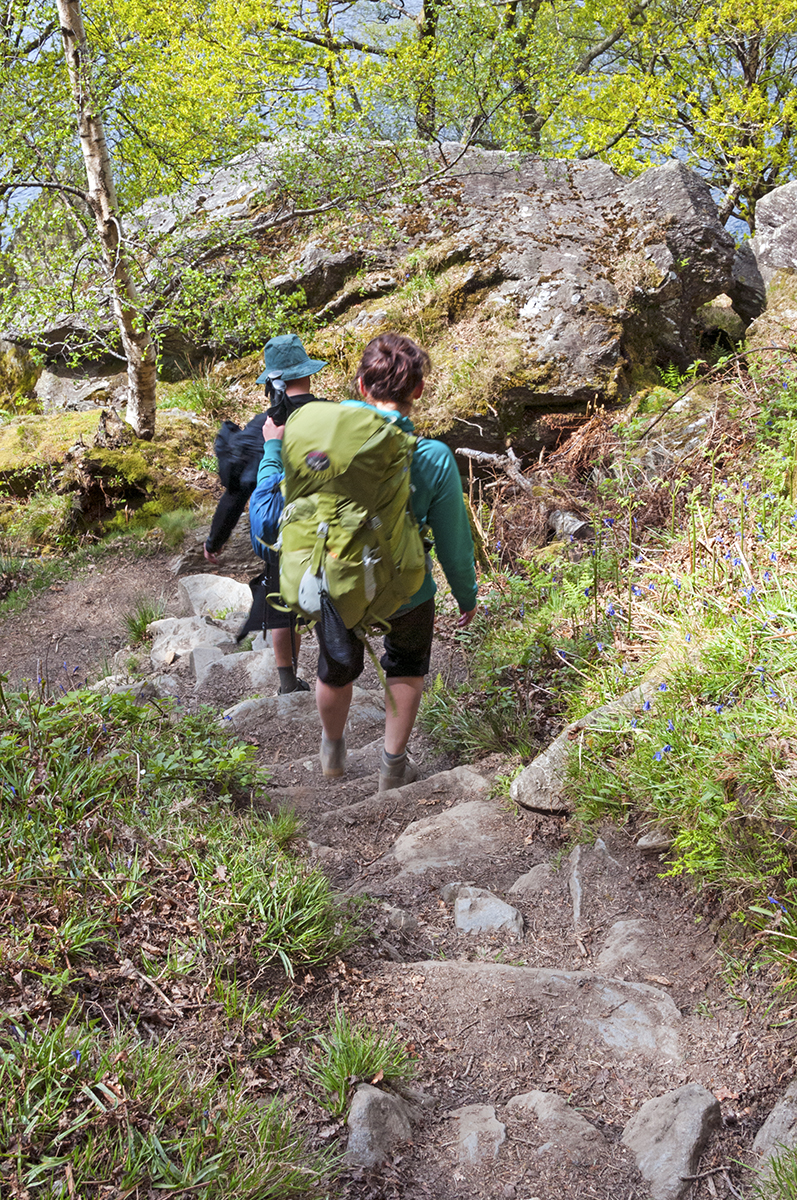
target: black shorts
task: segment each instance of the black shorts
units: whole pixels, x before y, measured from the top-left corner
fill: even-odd
[[[431,598],[416,607],[392,619],[390,632],[384,637],[384,651],[380,662],[387,678],[415,677],[427,675],[429,669],[435,612],[435,599]],[[349,662],[345,667],[327,656],[320,622],[314,626],[320,649],[317,672],[319,679],[333,687],[342,687],[354,681],[363,672],[365,645],[353,632],[349,631],[351,653]]]

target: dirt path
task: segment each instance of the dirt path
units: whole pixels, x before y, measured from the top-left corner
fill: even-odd
[[[634,1151],[621,1140],[631,1118],[651,1098],[696,1088],[712,1093],[722,1112],[706,1123],[703,1152],[678,1194],[694,1199],[751,1194],[751,1141],[793,1073],[789,1028],[780,1026],[768,980],[728,956],[711,928],[712,908],[678,881],[661,877],[661,861],[638,850],[631,830],[603,829],[599,838],[574,848],[565,819],[516,809],[493,791],[498,760],[453,768],[420,736],[413,741],[423,778],[407,788],[377,793],[381,695],[367,675],[353,711],[348,776],[342,781],[323,781],[316,757],[319,729],[311,694],[262,698],[251,712],[229,714],[239,735],[255,742],[274,775],[267,807],[294,806],[306,824],[306,853],[321,863],[339,890],[369,898],[370,934],[351,954],[305,981],[304,1002],[323,1016],[337,1002],[350,1017],[397,1029],[418,1055],[418,1086],[396,1102],[410,1125],[389,1145],[381,1165],[352,1164],[339,1183],[340,1196],[453,1199],[472,1197],[550,1200],[591,1196],[614,1200],[663,1195],[641,1176]],[[96,568],[34,599],[27,612],[3,625],[3,668],[15,681],[41,671],[43,661],[68,674],[96,675],[99,661],[124,645],[121,615],[143,593],[177,609],[177,581],[166,555]],[[169,666],[187,697],[193,682],[184,657]],[[456,643],[446,638],[435,647],[439,663],[450,662]],[[334,1122],[319,1130],[319,1137],[347,1139],[347,1128]],[[302,671],[312,675],[312,642],[303,648]]]

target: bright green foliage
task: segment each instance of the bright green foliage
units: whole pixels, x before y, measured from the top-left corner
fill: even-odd
[[[318,1101],[335,1116],[341,1116],[346,1110],[352,1090],[358,1082],[375,1082],[410,1079],[414,1075],[415,1064],[406,1046],[401,1042],[395,1029],[387,1035],[380,1034],[364,1023],[351,1022],[337,1006],[334,1015],[330,1018],[329,1033],[315,1037],[316,1047],[314,1057],[308,1061],[306,1069],[311,1081],[322,1089],[323,1094]]]
[[[417,112],[419,129],[432,135],[445,128],[499,147],[579,157],[601,157],[623,172],[635,172],[644,164],[676,156],[697,168],[729,198],[724,217],[734,211],[752,224],[756,200],[793,176],[797,152],[793,119],[797,96],[797,3],[793,0],[709,0],[642,0],[634,5],[624,0],[487,5],[480,0],[462,0],[453,7],[435,7],[436,27],[425,40],[406,26],[395,61],[384,68],[392,77],[392,92]]]
[[[460,639],[468,675],[461,683],[451,687],[439,676],[423,697],[419,722],[440,749],[466,759],[497,751],[531,758],[540,748],[538,733],[541,710],[560,710],[582,679],[576,670],[565,667],[595,653],[594,629],[590,619],[596,565],[602,578],[614,575],[615,558],[607,553],[597,564],[592,557],[579,562],[524,563],[524,577],[502,570],[481,581],[479,612]],[[598,625],[598,638],[609,635],[604,617]],[[537,683],[546,674],[546,688],[541,691]],[[567,621],[567,630],[553,632]]]
[[[219,1199],[233,1195],[251,1200],[316,1195],[332,1164],[330,1155],[312,1153],[294,1128],[287,1110],[276,1101],[267,1106],[246,1095],[243,1082],[234,1073],[227,1082],[210,1077],[193,1058],[184,1058],[164,1042],[142,1045],[130,1036],[109,1036],[96,1021],[77,1026],[77,1004],[60,1021],[41,1028],[24,1017],[5,1024],[0,1039],[0,1142],[6,1149],[5,1180],[45,1200],[61,1195],[70,1179],[77,1195],[94,1196],[97,1185],[112,1180],[123,1193],[151,1188],[183,1191],[202,1187],[202,1195]]]
[[[754,1194],[754,1200],[794,1200],[797,1196],[797,1153],[793,1150],[787,1150],[773,1158],[761,1174],[756,1186]]]
[[[286,1110],[253,1094],[246,1074],[197,1061],[195,1046],[183,1054],[177,1041],[141,1041],[131,1021],[128,1034],[113,1034],[97,1016],[97,979],[142,979],[168,1005],[164,989],[179,983],[201,998],[193,1019],[209,1004],[211,1028],[221,1019],[228,1037],[255,1061],[275,1054],[302,1019],[284,986],[275,996],[254,986],[268,966],[310,966],[335,955],[353,939],[352,923],[322,875],[290,857],[284,848],[297,826],[290,813],[267,820],[232,812],[230,801],[262,793],[265,777],[255,764],[253,748],[231,739],[212,712],[184,716],[135,704],[130,696],[74,691],[53,700],[0,690],[0,868],[9,893],[0,935],[0,975],[5,989],[17,990],[16,978],[38,991],[41,1002],[26,1012],[24,1006],[0,1032],[0,1140],[5,1186],[55,1200],[71,1177],[76,1194],[98,1198],[108,1190],[201,1189],[205,1196],[251,1198],[323,1195],[331,1157],[310,1152]],[[164,898],[181,913],[167,947],[139,946],[140,929]]]

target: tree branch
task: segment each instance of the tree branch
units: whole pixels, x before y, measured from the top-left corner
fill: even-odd
[[[23,181],[0,183],[0,193],[6,193],[25,188],[35,188],[43,190],[50,190],[75,196],[92,208],[88,194],[73,186],[59,183],[35,180]]]
[[[593,62],[604,53],[616,44],[627,30],[628,24],[640,16],[644,16],[653,0],[640,0],[630,11],[625,22],[617,26],[614,31],[599,43],[588,50],[579,61],[572,73],[576,75],[586,74]]]

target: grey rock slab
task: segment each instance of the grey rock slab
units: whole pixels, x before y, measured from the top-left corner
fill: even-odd
[[[612,925],[603,946],[595,960],[595,967],[606,975],[626,977],[630,974],[660,974],[664,971],[667,958],[664,935],[660,925],[656,921],[640,918],[617,921]]]
[[[249,732],[256,734],[267,721],[277,718],[282,722],[293,721],[305,724],[316,724],[320,734],[321,728],[316,709],[314,692],[297,692],[284,695],[244,700],[226,710],[222,716],[231,721],[237,732],[244,736]],[[381,694],[370,692],[355,686],[347,726],[347,732],[384,720],[384,709]]]
[[[692,1182],[683,1177],[695,1175],[699,1160],[711,1134],[721,1123],[720,1105],[715,1096],[701,1085],[692,1083],[646,1102],[625,1126],[621,1140],[634,1154],[638,1169],[649,1185],[651,1200],[679,1200],[692,1190]]]
[[[357,748],[347,747],[346,769],[345,780],[359,779],[369,775],[377,775],[385,737],[381,736]],[[288,774],[298,775],[305,780],[311,775],[321,778],[321,768],[318,754],[304,756],[287,764],[281,770]]]
[[[430,804],[440,802],[450,798],[455,800],[455,805],[461,805],[466,801],[485,796],[491,786],[490,781],[469,766],[462,766],[438,773],[398,789],[390,789],[381,795],[391,797],[398,794],[419,804]]]
[[[534,1090],[511,1097],[506,1104],[506,1112],[521,1118],[536,1118],[542,1135],[549,1146],[561,1152],[572,1162],[579,1165],[594,1165],[606,1147],[606,1142],[601,1132],[556,1094]]]
[[[457,929],[465,933],[504,932],[512,933],[521,938],[524,932],[524,921],[519,911],[487,890],[471,886],[462,886],[458,889],[454,904],[454,919]]]
[[[34,393],[41,403],[44,413],[58,411],[86,411],[107,405],[126,403],[128,382],[126,373],[107,376],[61,368],[44,370],[35,385]]]
[[[636,843],[638,849],[647,854],[663,853],[670,849],[674,840],[673,833],[661,826],[653,826],[640,836]]]
[[[659,1060],[680,1061],[682,1052],[679,1034],[681,1015],[671,998],[662,990],[647,984],[609,979],[593,971],[563,971],[485,963],[427,961],[412,963],[412,974],[424,977],[429,994],[459,1017],[465,1012],[482,1012],[489,1004],[490,1020],[511,1018],[526,1004],[532,1004],[556,1020],[557,1027],[568,1039],[586,1048],[593,1047],[596,1042],[621,1057],[636,1053],[648,1061]]]
[[[360,1084],[356,1090],[347,1121],[349,1136],[345,1157],[349,1164],[370,1167],[377,1166],[389,1160],[399,1145],[411,1137],[412,1129],[407,1102],[399,1097],[368,1084]]]
[[[513,883],[509,889],[509,895],[522,897],[535,896],[550,890],[558,884],[556,873],[549,863],[541,863],[533,867]]]
[[[418,928],[418,922],[416,918],[404,908],[386,903],[385,902],[382,906],[387,918],[388,924],[391,928],[400,931],[412,931]]]
[[[248,584],[241,583],[234,579],[216,574],[183,575],[178,582],[178,596],[182,609],[183,615],[225,619],[237,614],[242,618],[248,614],[252,604],[252,594]]]
[[[144,703],[151,700],[164,699],[179,699],[182,688],[179,679],[163,674],[157,674],[143,678],[130,676],[126,674],[116,674],[105,677],[94,684],[88,689],[103,695],[117,694],[127,692],[131,694],[137,703]]]
[[[629,871],[612,856],[602,838],[597,838],[592,847],[582,845],[576,846],[569,857],[568,884],[572,902],[574,927],[578,932],[583,922],[585,913],[595,901],[602,903],[607,900],[612,900],[625,888],[633,886]]]
[[[223,689],[223,684],[233,680],[239,695],[251,696],[257,694],[267,696],[278,691],[279,677],[272,650],[268,649],[264,651],[248,651],[238,652],[223,656],[208,665],[201,681],[197,679],[197,691],[206,690],[212,694],[215,686]],[[200,652],[205,648],[199,648],[194,653]]]
[[[766,306],[766,287],[756,257],[755,252],[750,242],[745,242],[737,247],[732,267],[732,283],[729,293],[733,301],[734,308],[746,324],[757,318]]]
[[[204,617],[186,617],[184,618],[163,618],[148,624],[147,632],[153,635],[153,641],[150,651],[150,658],[154,668],[166,666],[177,658],[190,654],[195,647],[202,645],[220,646],[230,643],[229,633],[209,623]]]
[[[564,796],[567,763],[570,752],[582,732],[593,728],[602,729],[616,728],[632,718],[654,694],[659,681],[649,681],[593,711],[565,728],[559,736],[519,774],[510,787],[510,798],[522,806],[545,812],[571,812],[573,806]]]
[[[763,282],[768,286],[775,278],[778,273],[797,274],[797,179],[771,191],[756,204],[756,232],[750,243]]]
[[[507,817],[496,804],[481,799],[460,803],[439,814],[413,822],[396,840],[392,849],[392,856],[407,874],[421,874],[430,868],[455,867],[476,857],[487,856],[498,850],[506,838]]]
[[[735,251],[734,238],[718,221],[716,205],[704,180],[679,162],[670,162],[644,172],[621,190],[622,201],[643,219],[662,224],[666,245],[677,262],[678,275],[682,294],[694,306],[698,306],[727,290]]]
[[[556,537],[562,540],[590,541],[594,539],[594,526],[589,522],[571,512],[560,510],[552,510],[548,515],[548,527],[555,533]]]
[[[485,1161],[495,1160],[506,1137],[506,1126],[497,1120],[494,1108],[488,1105],[474,1104],[451,1111],[448,1115],[455,1124],[456,1151],[460,1164],[472,1166]]]
[[[753,1149],[767,1163],[787,1149],[794,1149],[797,1145],[797,1079],[791,1083],[782,1097],[776,1104],[759,1131],[753,1143]]]
[[[525,445],[539,448],[552,433],[534,430],[524,411],[582,405],[596,394],[612,401],[630,392],[635,365],[692,360],[696,308],[721,292],[731,294],[732,240],[722,226],[706,185],[680,163],[654,168],[629,182],[600,162],[541,160],[535,156],[470,148],[458,159],[456,177],[432,183],[411,198],[431,219],[431,227],[417,238],[398,239],[382,253],[369,255],[354,240],[333,249],[310,243],[296,261],[280,263],[280,277],[269,281],[270,288],[288,296],[303,288],[310,306],[327,305],[327,312],[344,313],[353,275],[364,267],[379,270],[364,281],[371,300],[400,286],[405,274],[405,255],[424,241],[431,250],[443,240],[434,209],[441,185],[453,202],[446,220],[450,250],[441,249],[434,268],[462,274],[452,277],[458,299],[482,293],[488,306],[500,305],[515,338],[510,368],[496,369],[495,393],[499,403],[508,402]],[[146,230],[147,274],[153,281],[163,274],[176,238],[184,245],[206,240],[215,220],[228,219],[243,233],[257,234],[263,211],[258,201],[274,187],[274,150],[263,146],[202,177],[173,197],[154,197],[127,219],[130,230]],[[61,318],[50,328],[8,330],[13,343],[42,346],[52,359],[68,339],[83,349],[102,340],[87,316]],[[169,369],[204,352],[181,328],[165,325],[160,332]],[[386,313],[361,303],[351,323],[359,329],[379,327]],[[499,441],[499,427],[486,421],[485,450]],[[407,211],[398,200],[392,211],[393,224],[400,229]],[[429,148],[430,166],[439,166],[439,147]],[[146,297],[147,305],[158,301],[153,287]]]
[[[190,656],[190,667],[197,685],[201,684],[213,664],[223,659],[224,655],[218,646],[207,645],[193,647]]]
[[[295,692],[290,694],[245,699],[225,710],[222,715],[222,719],[230,721],[237,733],[242,736],[257,735],[268,722],[275,720],[282,722],[296,722],[302,724],[318,724],[320,740],[320,728],[313,693]]]

